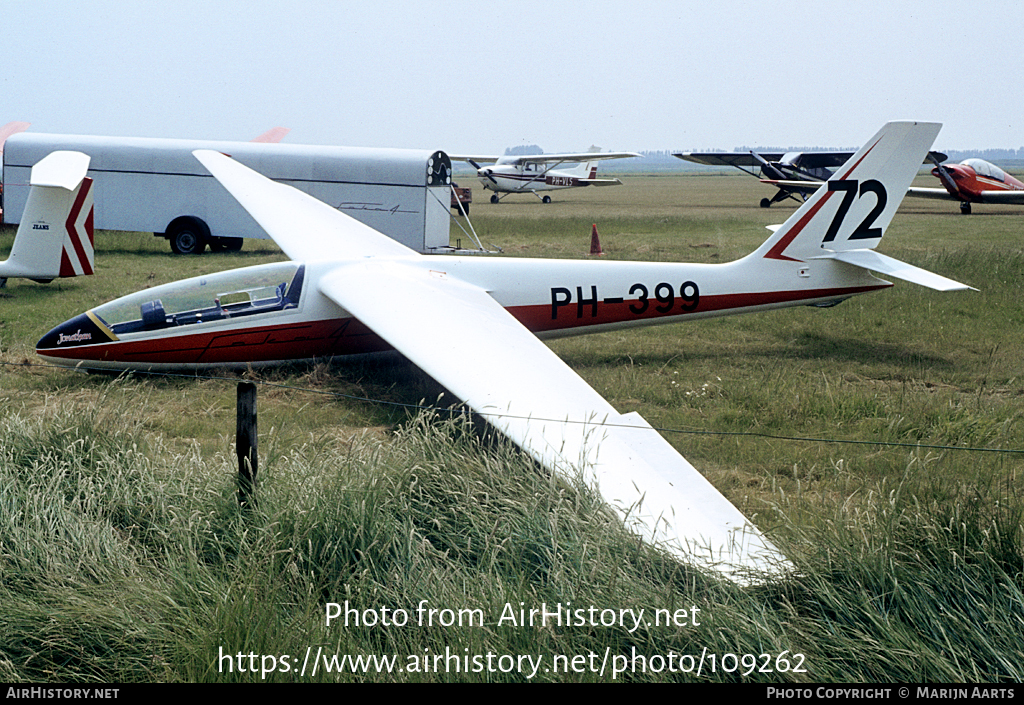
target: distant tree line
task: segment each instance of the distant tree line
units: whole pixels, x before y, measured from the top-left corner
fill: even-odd
[[[945,151],[951,161],[958,162],[968,158],[981,158],[991,162],[998,163],[1002,161],[1020,161],[1024,160],[1024,146],[1017,149],[996,149],[974,150],[951,150]]]
[[[544,154],[543,150],[537,145],[519,145],[521,146],[509,147],[505,149],[504,156],[537,155]]]

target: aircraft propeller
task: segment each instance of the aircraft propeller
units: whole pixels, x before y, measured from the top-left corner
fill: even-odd
[[[956,188],[955,182],[949,170],[942,165],[942,161],[946,159],[946,155],[931,151],[928,152],[926,160],[934,164],[935,168],[936,174],[944,186]]]
[[[971,204],[962,193],[960,187],[957,183],[953,174],[950,170],[940,164],[948,158],[945,154],[933,151],[929,151],[925,160],[934,164],[935,166],[933,173],[940,181],[950,194],[956,194],[961,198],[960,209],[962,214],[967,215],[971,213]]]
[[[482,167],[475,161],[471,159],[466,159],[473,167],[477,169],[478,175],[483,176],[487,178],[493,183],[497,186],[497,181],[493,178],[492,174],[492,170],[488,168],[486,169]]]

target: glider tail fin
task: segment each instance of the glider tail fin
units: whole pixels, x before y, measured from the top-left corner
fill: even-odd
[[[57,278],[92,274],[94,269],[93,206],[92,180],[86,176],[90,158],[79,152],[57,151],[44,158],[32,168],[30,179],[31,188],[9,258],[0,264],[0,278],[22,277],[44,282]]]
[[[833,260],[943,290],[971,288],[964,285],[874,252],[920,167],[941,126],[936,123],[908,122],[890,122],[885,125],[796,211],[784,224],[775,228],[772,236],[750,257],[759,260],[804,263],[811,261]]]

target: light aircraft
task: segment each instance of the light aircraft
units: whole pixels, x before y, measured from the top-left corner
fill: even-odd
[[[20,277],[46,283],[55,278],[93,274],[94,267],[93,204],[92,179],[86,177],[90,158],[80,152],[54,151],[34,165],[30,173],[30,191],[9,258],[0,263],[0,287],[5,286],[8,278]]]
[[[937,161],[931,173],[939,179],[944,188],[910,187],[908,195],[916,197],[946,199],[960,200],[960,209],[963,214],[971,214],[971,203],[986,203],[1019,204],[1024,203],[1024,183],[1004,171],[1000,168],[982,159],[974,158],[964,160],[958,164],[944,165]]]
[[[551,203],[550,195],[541,195],[537,192],[587,186],[622,185],[619,179],[597,179],[597,161],[643,156],[632,152],[611,152],[603,153],[596,147],[585,153],[528,155],[518,156],[478,156],[454,155],[450,159],[469,162],[475,168],[483,188],[494,192],[490,199],[491,203],[497,203],[510,193],[533,193],[545,203]],[[559,169],[563,164],[579,163],[575,168]],[[484,163],[490,163],[494,166],[480,166]]]
[[[770,198],[762,198],[759,205],[763,208],[768,208],[773,204],[789,198],[799,201],[804,201],[832,176],[834,170],[847,162],[854,153],[849,151],[760,152],[749,151],[745,152],[684,152],[672,154],[677,158],[695,163],[712,166],[731,166],[776,187],[777,193]],[[930,151],[926,162],[942,163],[947,158],[944,154]]]
[[[595,487],[635,532],[683,559],[745,583],[751,575],[788,570],[783,554],[637,413],[620,414],[538,339],[666,323],[800,305],[831,306],[851,296],[892,286],[872,275],[870,269],[941,290],[971,288],[874,252],[940,126],[932,123],[889,122],[847,164],[750,255],[727,264],[555,260],[421,255],[294,188],[272,182],[218,152],[196,151],[196,156],[292,260],[212,274],[147,289],[99,306],[57,326],[38,341],[37,353],[52,364],[110,370],[140,369],[173,370],[398,350],[551,472],[584,480]],[[464,366],[467,354],[487,365]]]

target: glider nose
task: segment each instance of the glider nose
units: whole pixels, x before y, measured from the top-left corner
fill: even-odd
[[[36,346],[37,354],[44,356],[80,346],[97,344],[116,340],[108,330],[89,313],[84,313],[69,320],[53,328],[39,340]]]

